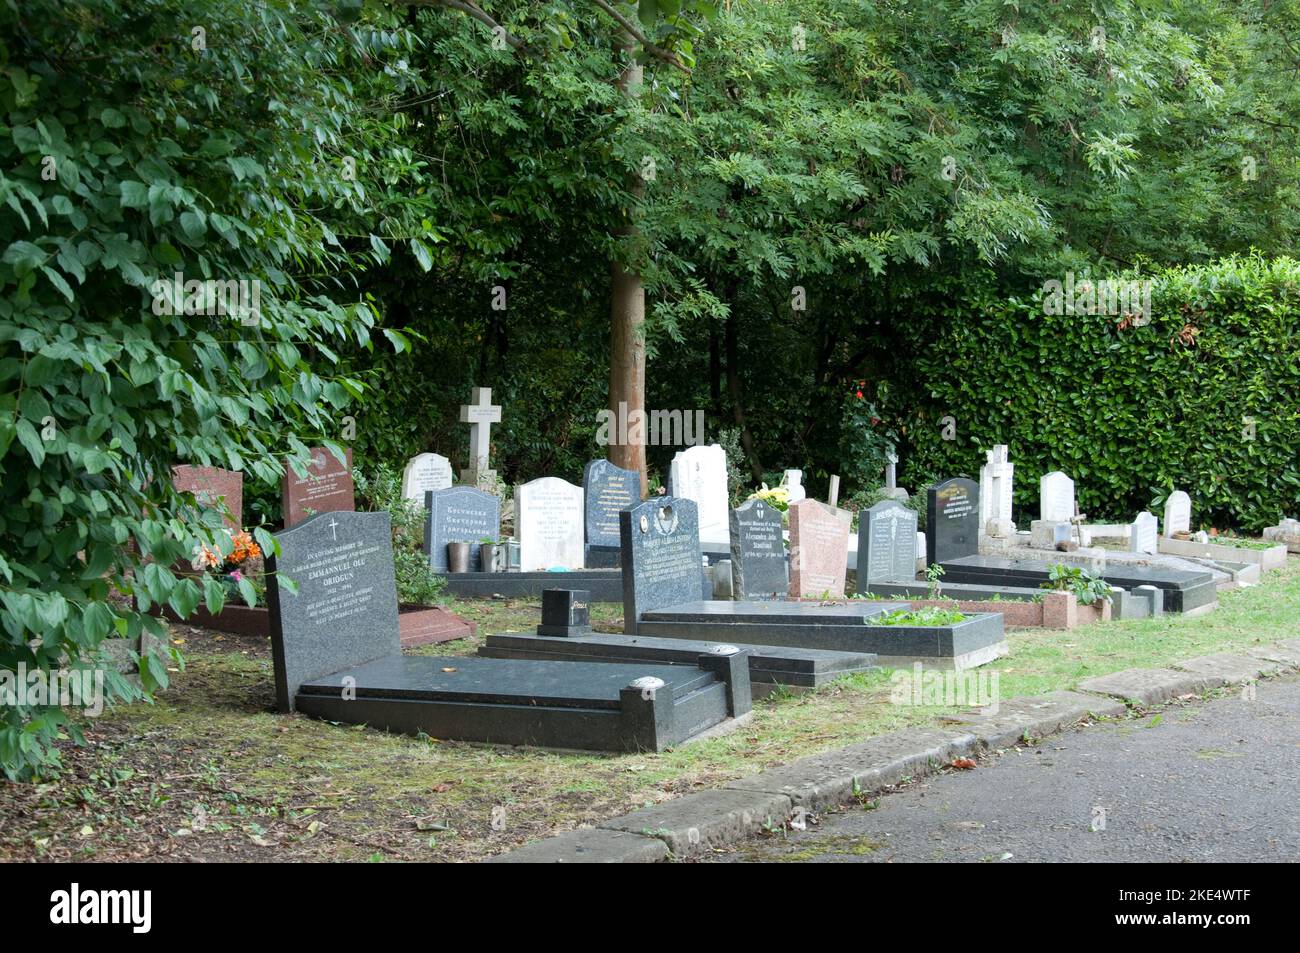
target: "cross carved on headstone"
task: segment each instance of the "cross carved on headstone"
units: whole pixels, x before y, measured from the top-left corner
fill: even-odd
[[[329,524],[326,524],[331,528],[332,532],[333,541],[337,541],[337,527],[339,524],[337,519],[332,518]]]
[[[470,424],[470,467],[462,471],[461,482],[476,486],[495,482],[496,473],[489,469],[490,435],[490,425],[501,421],[501,406],[491,404],[491,388],[472,388],[471,404],[461,405],[459,421]]]

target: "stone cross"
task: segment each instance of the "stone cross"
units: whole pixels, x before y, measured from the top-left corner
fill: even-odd
[[[897,454],[891,451],[887,457],[887,462],[885,470],[885,488],[890,491],[897,489],[896,480],[896,464],[898,460]]]
[[[491,485],[495,483],[496,473],[489,468],[490,436],[490,424],[501,422],[501,405],[491,405],[491,388],[472,388],[471,403],[460,407],[460,421],[470,424],[470,466],[461,472],[461,483],[477,486],[485,483]]]

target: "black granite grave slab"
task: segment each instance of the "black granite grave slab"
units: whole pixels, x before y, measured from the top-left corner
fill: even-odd
[[[1165,591],[1165,609],[1172,612],[1189,612],[1217,602],[1217,591],[1212,574],[1115,563],[1108,564],[1101,574],[1110,585],[1128,589],[1150,584]],[[979,585],[1036,586],[1047,580],[1051,564],[1041,561],[977,555],[943,562],[943,583],[966,583]]]
[[[747,656],[739,652],[732,655],[700,657],[696,665],[608,664],[593,662],[397,656],[377,660],[304,683],[295,699],[298,710],[320,718],[445,739],[501,744],[618,751],[663,750],[751,709]]]
[[[619,513],[641,501],[639,472],[621,468],[606,460],[595,460],[588,463],[584,469],[583,481],[585,508],[586,567],[603,568],[618,567],[620,547]]]
[[[830,603],[791,601],[756,601],[744,603],[718,600],[684,603],[643,613],[642,621],[668,621],[702,624],[779,624],[858,625],[864,618],[907,607],[906,603],[875,600],[852,600]]]
[[[559,638],[528,634],[508,633],[489,636],[478,654],[486,657],[617,662],[636,662],[695,665],[699,656],[711,652],[719,643],[709,641],[593,633],[589,635]],[[872,653],[832,651],[794,647],[738,645],[749,657],[751,685],[815,688],[843,675],[866,671],[876,667],[876,658]]]
[[[477,572],[444,574],[448,592],[462,598],[491,598],[496,595],[512,598],[540,598],[545,590],[558,587],[587,590],[594,602],[621,602],[623,598],[623,578],[620,569],[585,569],[560,572]]]
[[[751,710],[748,656],[740,650],[698,656],[695,665],[659,666],[447,657],[405,657],[400,652],[390,519],[387,513],[324,512],[276,535],[281,555],[268,558],[268,601],[278,707],[334,721],[466,741],[616,751],[661,750]],[[284,583],[285,578],[297,583],[296,593]]]
[[[783,535],[782,513],[770,504],[760,500],[750,500],[730,511],[730,538],[733,587],[736,598],[742,600],[782,598],[789,590],[788,558]]]
[[[707,639],[734,644],[743,640],[746,644],[805,648],[876,654],[881,665],[894,666],[918,661],[963,667],[982,664],[1006,652],[1003,616],[999,613],[972,614],[954,625],[935,626],[880,625],[872,622],[874,616],[866,615],[859,624],[818,624],[807,621],[796,624],[774,622],[716,623],[684,622],[671,619],[643,619],[638,631],[638,637]],[[875,602],[874,605],[897,609],[907,605]]]

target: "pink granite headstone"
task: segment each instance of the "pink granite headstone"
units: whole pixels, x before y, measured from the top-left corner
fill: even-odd
[[[227,526],[233,529],[242,529],[242,492],[243,474],[217,467],[205,466],[179,465],[172,468],[173,487],[179,492],[192,492],[201,506],[209,507],[223,511],[224,520]],[[224,514],[227,509],[230,515]]]
[[[332,453],[324,448],[313,448],[307,478],[301,478],[287,466],[282,483],[283,520],[285,528],[295,525],[314,513],[348,511],[354,511],[355,507],[351,449],[346,450],[346,464],[341,464]]]
[[[849,512],[832,508],[816,500],[806,499],[789,506],[790,548],[790,595],[795,598],[816,597],[826,594],[836,598],[844,597],[851,516]]]

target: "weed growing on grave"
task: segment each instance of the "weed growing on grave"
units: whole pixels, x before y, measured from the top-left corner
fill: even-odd
[[[873,620],[871,624],[891,626],[944,626],[953,625],[967,619],[966,615],[960,611],[931,607],[914,610],[896,610]]]
[[[1105,580],[1092,571],[1080,566],[1071,566],[1058,563],[1050,566],[1048,581],[1041,584],[1040,588],[1048,590],[1074,592],[1079,605],[1090,605],[1098,601],[1111,601],[1110,586]]]

